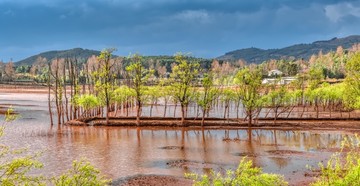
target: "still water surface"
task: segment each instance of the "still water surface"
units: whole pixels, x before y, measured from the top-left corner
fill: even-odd
[[[12,105],[14,109],[20,113],[21,117],[17,121],[6,125],[6,135],[1,139],[3,143],[16,147],[27,147],[30,152],[43,152],[39,159],[45,164],[44,168],[35,172],[47,175],[55,175],[69,168],[73,160],[85,157],[104,173],[114,179],[139,174],[157,174],[181,176],[186,172],[193,171],[200,173],[206,173],[211,168],[221,171],[227,168],[235,168],[243,156],[247,155],[257,166],[261,166],[265,172],[285,174],[286,179],[293,183],[304,177],[304,172],[308,171],[306,165],[316,166],[318,162],[326,160],[332,153],[327,149],[339,147],[341,140],[346,136],[354,134],[334,131],[298,131],[264,130],[191,130],[172,128],[147,128],[143,129],[118,127],[50,127],[47,107],[47,96],[40,94],[0,94],[0,105]],[[174,162],[184,162],[188,162],[186,167],[172,166]]]

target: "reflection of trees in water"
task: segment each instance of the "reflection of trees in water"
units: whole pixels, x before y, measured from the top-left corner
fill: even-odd
[[[279,168],[283,168],[287,166],[290,162],[290,158],[276,157],[270,157],[270,161],[271,159]]]
[[[215,169],[222,171],[219,167],[226,168],[235,168],[237,164],[243,156],[248,155],[248,158],[253,161],[256,166],[266,165],[265,169],[268,170],[272,168],[281,170],[288,169],[293,170],[292,162],[298,163],[300,158],[291,158],[292,154],[274,155],[269,155],[268,150],[296,150],[325,148],[326,145],[330,146],[338,145],[342,138],[348,135],[329,132],[313,131],[291,131],[273,130],[253,129],[195,130],[191,130],[184,128],[161,130],[162,129],[128,128],[86,127],[70,127],[64,129],[61,135],[57,135],[57,150],[64,155],[64,148],[70,148],[72,153],[67,156],[58,156],[53,160],[64,161],[69,161],[69,159],[76,159],[76,156],[96,151],[97,153],[89,157],[101,170],[105,170],[109,174],[129,174],[124,168],[131,170],[134,174],[163,172],[167,172],[181,176],[183,172],[194,171],[198,173],[210,173],[207,164],[216,164]],[[165,165],[155,163],[155,167],[148,167],[144,166],[153,161],[158,161],[163,162],[166,160],[175,160],[186,160],[194,163],[189,166],[182,166],[177,168],[161,167],[156,167]],[[74,148],[67,145],[69,140],[81,145]],[[233,140],[225,142],[221,139],[226,135],[232,139],[239,138],[240,140]],[[121,167],[113,164],[117,162],[121,162]],[[66,168],[59,164],[59,168],[63,170]],[[169,148],[159,149],[164,146]],[[77,147],[86,147],[85,149]],[[56,154],[56,150],[52,153]]]
[[[251,129],[247,129],[248,140],[244,142],[246,143],[245,144],[244,146],[247,154],[248,153],[250,155],[255,155],[252,157],[247,157],[252,160],[254,165],[257,166],[261,166],[261,161],[260,163],[261,159],[260,158],[256,158],[256,155],[257,153],[255,149],[257,149],[253,146],[255,145],[256,146],[254,143],[253,139],[252,138],[253,134],[253,130],[250,128]]]
[[[207,145],[205,134],[205,133],[204,129],[201,130],[202,142],[202,148],[203,156],[202,160],[203,158],[203,163],[211,163],[209,159],[209,153],[207,153],[208,146]],[[203,172],[207,174],[209,174],[210,173],[210,169],[205,169],[204,167]],[[210,136],[211,138],[211,133]]]
[[[339,147],[341,141],[344,137],[350,134],[335,134],[323,133],[315,131],[294,131],[272,130],[254,129],[252,130],[242,130],[246,131],[247,141],[251,141],[257,143],[261,145],[270,145],[276,147],[281,146],[285,146],[289,147],[308,151],[310,150],[326,148],[331,147]],[[231,138],[230,134],[232,130],[225,130],[225,137]]]

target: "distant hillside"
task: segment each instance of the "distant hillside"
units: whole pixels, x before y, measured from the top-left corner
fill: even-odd
[[[257,48],[249,48],[237,50],[229,52],[224,55],[217,58],[217,59],[222,60],[237,60],[242,59],[250,63],[261,63],[268,60],[273,59],[286,59],[292,57],[296,59],[302,59],[300,58],[308,59],[314,54],[318,54],[321,50],[323,53],[327,53],[331,51],[336,51],[337,47],[341,46],[345,49],[349,48],[355,44],[360,43],[360,35],[353,35],[355,36],[350,36],[343,38],[334,38],[330,40],[324,41],[317,41],[310,44],[299,44],[279,49],[269,49],[265,50]]]
[[[98,56],[100,53],[100,51],[84,49],[80,48],[75,48],[73,49],[57,51],[51,51],[45,52],[32,56],[20,61],[16,62],[15,63],[16,66],[27,65],[32,65],[36,61],[39,56],[44,57],[49,60],[51,60],[55,58],[64,58],[68,57],[72,58],[74,57],[78,58],[87,59],[93,55]],[[171,64],[176,61],[174,56],[159,55],[157,56],[143,56],[144,60],[146,61],[144,65],[148,68],[152,62],[154,66],[156,61],[157,62],[162,66],[166,66],[167,70],[171,72]],[[189,60],[195,60],[200,62],[201,63],[201,67],[206,69],[210,68],[210,67],[212,60],[208,59],[201,58],[189,57]],[[128,60],[124,60],[125,67],[126,66],[131,62]],[[115,54],[114,57],[118,57]]]
[[[51,60],[55,58],[60,58],[73,57],[86,59],[94,55],[98,56],[100,53],[100,51],[84,49],[80,48],[74,48],[74,49],[55,51],[50,51],[41,53],[27,58],[22,60],[15,63],[17,66],[26,65],[31,65],[36,61],[39,56],[44,57],[49,60]]]

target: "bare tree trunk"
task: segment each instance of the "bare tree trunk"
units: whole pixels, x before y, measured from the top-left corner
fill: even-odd
[[[165,98],[164,107],[164,113],[163,117],[166,117],[167,104],[167,100]]]
[[[48,69],[49,67],[48,78],[48,83],[47,81],[48,87],[48,105],[50,120],[51,126],[53,126],[53,118],[51,104],[51,66],[49,62],[49,66]]]
[[[300,116],[302,118],[305,111],[305,109],[306,105],[304,103],[302,112]]]
[[[274,111],[274,123],[275,125],[278,115],[278,110],[279,108],[275,106]]]
[[[62,120],[62,124],[66,123],[65,122],[65,115],[64,111],[65,113],[64,104],[65,103],[61,102],[61,114],[62,118],[61,116]]]
[[[153,104],[154,103],[151,103],[150,108],[150,117],[152,117]]]
[[[185,107],[182,103],[181,106],[181,111],[182,115],[181,120],[182,125],[184,126],[185,122],[185,111],[186,113]]]
[[[226,117],[226,115],[227,111],[226,113],[228,106],[227,100],[225,103],[224,110],[224,120]]]
[[[109,123],[109,106],[106,106],[106,125],[110,124]]]
[[[69,121],[69,117],[68,108],[69,104],[68,106],[68,100],[66,86],[66,63],[67,61],[64,62],[63,73],[63,84],[64,82],[63,86],[64,92],[65,103],[65,107],[64,111],[66,116],[67,121]]]
[[[252,113],[253,115],[252,111],[249,111],[248,113],[249,119],[248,123],[248,127],[251,128],[252,124]]]
[[[197,118],[199,114],[199,107],[201,106],[197,105],[196,106],[196,117],[194,118]]]
[[[236,116],[238,120],[239,118],[239,113],[240,101],[238,101],[236,105]]]
[[[126,105],[126,115],[128,118],[129,114],[129,102],[127,100]]]
[[[140,126],[140,118],[141,108],[140,104],[142,104],[138,102],[137,108],[137,112],[136,119],[137,126]]]
[[[69,63],[69,72],[70,88],[70,96],[72,101],[74,97],[73,90],[74,83],[73,78],[74,74],[73,73],[73,66],[71,60]],[[69,111],[70,115],[69,113],[70,117],[70,121],[71,120],[76,117],[73,116],[75,115],[73,111],[73,106],[75,105],[71,104],[70,105]]]
[[[73,83],[73,93],[72,97],[74,97],[78,95],[79,93],[76,86],[77,84],[78,77],[78,73],[76,69],[77,61],[76,59],[75,61],[75,65],[73,61],[71,64],[72,68],[73,80],[72,85]],[[78,108],[79,107],[75,105],[73,108],[74,110],[75,116],[74,114],[74,119],[77,119],[80,114],[80,112]]]
[[[172,117],[176,117],[176,113],[177,103],[175,103],[174,110],[174,116]]]
[[[266,119],[269,113],[270,113],[271,109],[268,109],[267,113],[266,113],[265,117]]]
[[[206,110],[203,110],[202,116],[201,127],[205,126],[204,125],[204,120],[206,112]]]
[[[57,111],[57,115],[58,125],[62,124],[61,123],[61,113],[59,99],[58,90],[59,92],[58,88],[59,84],[58,71],[58,66],[56,67],[55,76],[55,102]]]
[[[290,115],[295,107],[294,105],[289,111],[289,112],[287,116],[288,119]]]

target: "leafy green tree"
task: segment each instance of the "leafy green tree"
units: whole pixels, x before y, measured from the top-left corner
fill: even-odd
[[[356,103],[360,96],[360,52],[357,52],[352,56],[346,64],[346,72],[345,85],[344,100],[345,108],[349,109],[353,109],[356,108]]]
[[[106,49],[102,51],[98,57],[99,69],[93,74],[96,78],[97,80],[95,84],[96,89],[100,94],[101,99],[102,97],[106,108],[106,124],[109,124],[109,116],[111,100],[111,95],[114,88],[112,87],[113,83],[112,83],[114,78],[111,72],[111,71],[113,64],[111,58],[112,60],[112,52],[116,49]]]
[[[274,114],[274,123],[275,123],[279,115],[288,111],[289,111],[292,105],[292,94],[287,90],[286,86],[281,86],[281,87],[272,91],[266,95],[262,97],[263,102],[264,106],[270,107],[270,110],[273,110]]]
[[[240,99],[244,107],[244,111],[246,115],[246,118],[248,118],[248,126],[251,127],[253,118],[256,115],[260,112],[262,106],[262,102],[260,92],[262,84],[262,75],[260,69],[255,68],[251,69],[247,67],[246,68],[239,70],[237,74],[236,75],[234,80],[237,87],[236,91],[237,95]]]
[[[166,117],[167,107],[169,100],[170,102],[171,96],[171,88],[173,87],[169,86],[162,86],[160,89],[159,94],[160,92],[160,97],[163,99],[164,103],[164,112],[163,117]]]
[[[153,72],[153,70],[149,70],[144,68],[143,63],[143,59],[141,55],[135,54],[130,57],[131,64],[125,68],[133,82],[133,88],[135,91],[135,98],[137,107],[137,111],[136,118],[137,125],[140,125],[140,119],[143,101],[144,90],[145,88],[144,86]]]
[[[84,94],[77,98],[76,101],[77,105],[83,108],[83,112],[82,115],[86,116],[90,116],[91,114],[91,109],[93,109],[99,106],[100,104],[99,99],[95,96],[91,94]]]
[[[134,89],[132,89],[127,86],[121,86],[114,90],[114,91],[112,95],[112,100],[113,100],[119,105],[116,107],[120,107],[121,104],[124,107],[126,107],[126,116],[128,116],[128,108],[130,103],[129,102],[134,98],[136,94]],[[115,117],[117,114],[118,108],[115,113]]]
[[[319,116],[319,111],[320,101],[323,94],[323,90],[320,86],[319,88],[313,89],[307,89],[305,93],[308,101],[311,103],[312,106],[313,104],[316,112],[316,118],[320,117]]]
[[[230,107],[230,103],[235,100],[236,100],[237,95],[236,94],[232,88],[224,88],[220,96],[220,100],[224,103],[224,118],[226,118],[226,115],[229,119]]]
[[[323,71],[322,67],[318,66],[312,66],[309,71],[308,78],[308,88],[312,90],[313,90],[319,86],[321,82],[324,78]]]
[[[182,116],[181,114],[181,123],[184,124],[185,122],[186,113],[187,107],[191,99],[192,95],[193,87],[195,78],[196,78],[199,72],[199,63],[194,61],[193,62],[189,62],[186,56],[185,56],[181,54],[177,54],[175,57],[176,61],[178,64],[173,67],[171,75],[170,74],[171,80],[171,85],[173,89],[173,95],[175,100],[180,103]]]
[[[204,123],[204,120],[205,116],[210,110],[213,103],[218,97],[219,93],[219,89],[215,86],[214,87],[212,74],[204,74],[204,77],[201,82],[202,82],[203,91],[199,92],[199,95],[197,99],[198,105],[201,107],[202,111],[202,119],[201,124],[203,127]]]
[[[152,115],[152,113],[154,105],[158,103],[157,102],[159,99],[161,95],[161,92],[159,90],[161,89],[160,86],[150,86],[152,87],[148,87],[147,91],[146,91],[148,95],[148,98],[150,102],[150,118]]]
[[[16,73],[28,73],[30,69],[30,66],[26,65],[23,65],[16,67],[16,71],[15,69]]]
[[[224,185],[255,186],[284,186],[288,185],[288,184],[281,175],[264,173],[262,172],[261,168],[253,167],[252,161],[245,158],[243,158],[240,162],[238,167],[235,171],[231,170],[227,170],[225,175],[212,171],[209,176],[205,175],[200,176],[196,174],[192,173],[188,174],[185,174],[185,177],[189,178],[195,181],[194,185],[199,186],[209,186],[213,185],[220,186]]]
[[[328,100],[329,98],[329,108],[330,116],[331,118],[332,110],[336,109],[341,111],[342,108],[343,110],[343,98],[345,90],[345,88],[344,83],[339,83],[337,84],[336,84],[329,86],[327,90],[326,89]]]

